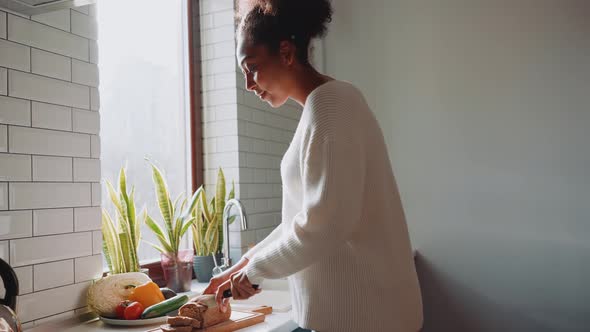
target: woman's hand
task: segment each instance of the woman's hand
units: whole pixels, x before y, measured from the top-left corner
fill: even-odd
[[[248,259],[243,257],[240,261],[229,269],[213,277],[210,281],[208,285],[205,289],[202,294],[215,294],[219,286],[221,286],[225,282],[229,280],[230,276],[234,273],[238,272],[240,270],[248,264]]]
[[[207,294],[215,294],[219,286],[224,283],[224,282],[229,280],[229,275],[219,274],[221,275],[216,276],[212,278],[211,279],[209,283],[205,289],[202,294],[204,295]]]
[[[262,290],[253,288],[253,286],[250,282],[245,272],[242,270],[230,276],[231,285],[232,297],[237,300],[243,300],[249,298],[257,294]]]
[[[217,290],[216,297],[216,301],[219,307],[222,312],[226,312],[227,308],[228,298],[223,298],[223,292],[230,289],[232,293],[232,297],[237,300],[247,299],[262,291],[259,289],[254,289],[252,285],[248,279],[244,271],[239,271],[231,275],[230,279],[226,281],[219,286]]]

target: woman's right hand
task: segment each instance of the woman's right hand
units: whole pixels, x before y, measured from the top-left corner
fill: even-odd
[[[202,294],[216,294],[218,287],[222,285],[225,282],[229,280],[231,275],[239,271],[248,264],[248,259],[244,257],[236,264],[230,268],[219,274],[213,277],[210,281],[208,285],[205,289]]]

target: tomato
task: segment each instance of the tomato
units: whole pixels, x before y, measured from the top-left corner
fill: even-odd
[[[124,313],[124,319],[127,320],[134,320],[139,319],[144,310],[144,308],[142,304],[138,302],[132,302],[125,308]]]
[[[119,319],[125,319],[124,316],[124,312],[127,307],[130,303],[131,305],[131,301],[125,300],[119,303],[116,308],[116,317]]]

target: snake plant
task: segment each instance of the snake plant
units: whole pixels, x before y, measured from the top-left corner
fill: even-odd
[[[193,243],[197,255],[202,256],[206,256],[220,252],[223,244],[222,216],[226,201],[235,197],[235,186],[232,181],[232,188],[227,198],[225,198],[226,190],[226,183],[224,174],[221,167],[218,172],[218,176],[216,186],[216,193],[208,204],[205,191],[201,186],[200,198],[193,213],[194,217],[192,227]],[[232,223],[236,216],[232,216],[228,222]]]
[[[140,220],[147,216],[145,209],[137,219],[134,198],[135,188],[131,189],[130,193],[127,193],[127,189],[125,169],[121,168],[119,175],[119,186],[117,192],[109,181],[106,181],[109,196],[112,202],[115,207],[116,219],[112,218],[105,208],[102,212],[102,220],[103,252],[111,274],[116,274],[130,272],[139,272],[140,268],[139,261],[137,253],[141,236],[140,233]]]
[[[150,216],[146,214],[145,224],[153,231],[161,245],[146,242],[162,253],[174,258],[178,256],[179,247],[182,238],[192,224],[194,218],[193,211],[203,189],[199,188],[188,201],[181,193],[172,203],[167,185],[161,171],[152,163],[152,177],[155,185],[155,189],[159,208],[163,223],[163,227],[159,224]]]

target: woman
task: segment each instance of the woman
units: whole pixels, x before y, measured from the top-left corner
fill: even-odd
[[[381,130],[374,116],[359,90],[352,85],[321,74],[310,65],[308,51],[311,38],[324,36],[333,11],[328,0],[248,1],[247,9],[242,8],[238,33],[237,60],[245,75],[246,88],[274,107],[281,107],[290,97],[304,108],[293,139],[281,162],[281,173],[283,188],[282,223],[265,239],[246,254],[240,262],[211,281],[205,293],[216,294],[221,310],[225,310],[225,300],[221,296],[224,290],[231,289],[234,299],[246,299],[260,292],[252,287],[266,279],[289,278],[293,303],[293,318],[302,328],[320,331],[419,331],[422,323],[422,310],[420,292],[404,215]]]

